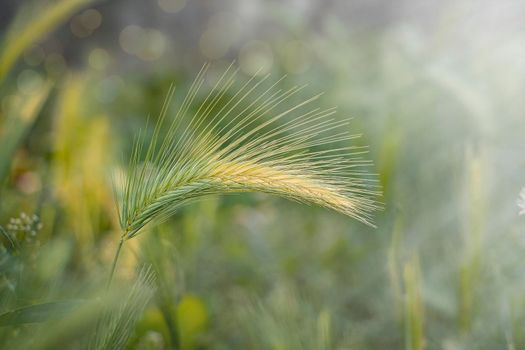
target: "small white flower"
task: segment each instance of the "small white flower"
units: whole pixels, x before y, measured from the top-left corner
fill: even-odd
[[[522,188],[519,197],[517,201],[517,204],[520,210],[519,215],[525,215],[525,188]]]

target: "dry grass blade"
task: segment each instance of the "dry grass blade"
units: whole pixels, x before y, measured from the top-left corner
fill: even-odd
[[[125,240],[134,237],[148,222],[166,219],[183,204],[206,195],[239,192],[263,192],[332,209],[371,225],[371,212],[377,208],[375,200],[377,193],[374,179],[367,178],[364,168],[371,163],[361,157],[367,151],[358,147],[340,146],[345,142],[356,137],[340,131],[347,123],[332,118],[335,109],[322,110],[311,106],[319,95],[295,104],[292,99],[302,88],[294,87],[287,91],[276,90],[279,81],[266,88],[268,76],[257,80],[253,76],[239,88],[234,88],[237,71],[231,66],[223,73],[196,112],[189,112],[197,94],[204,83],[208,66],[204,66],[191,86],[174,119],[166,128],[164,135],[160,134],[165,125],[169,102],[173,94],[171,89],[149,144],[145,145],[139,140],[134,147],[119,203],[119,213]],[[191,118],[184,117],[191,113]]]

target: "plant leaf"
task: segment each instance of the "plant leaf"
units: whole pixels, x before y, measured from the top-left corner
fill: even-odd
[[[52,87],[52,82],[47,82],[35,93],[28,97],[19,100],[19,104],[13,107],[14,110],[11,111],[0,135],[0,139],[2,146],[0,149],[0,183],[3,183],[9,171],[14,153],[26,136],[36,120],[42,108],[48,97]]]

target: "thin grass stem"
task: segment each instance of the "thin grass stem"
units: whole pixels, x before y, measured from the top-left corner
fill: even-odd
[[[124,242],[124,238],[121,238],[120,242],[119,243],[113,260],[111,269],[110,274],[107,285],[107,289],[109,289],[111,285],[114,275],[119,256]]]

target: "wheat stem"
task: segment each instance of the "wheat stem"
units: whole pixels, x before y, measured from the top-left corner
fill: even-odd
[[[113,260],[111,269],[110,274],[107,285],[107,289],[109,289],[111,285],[115,271],[119,256],[124,242],[124,238],[121,238],[120,242],[119,243],[114,257]]]

